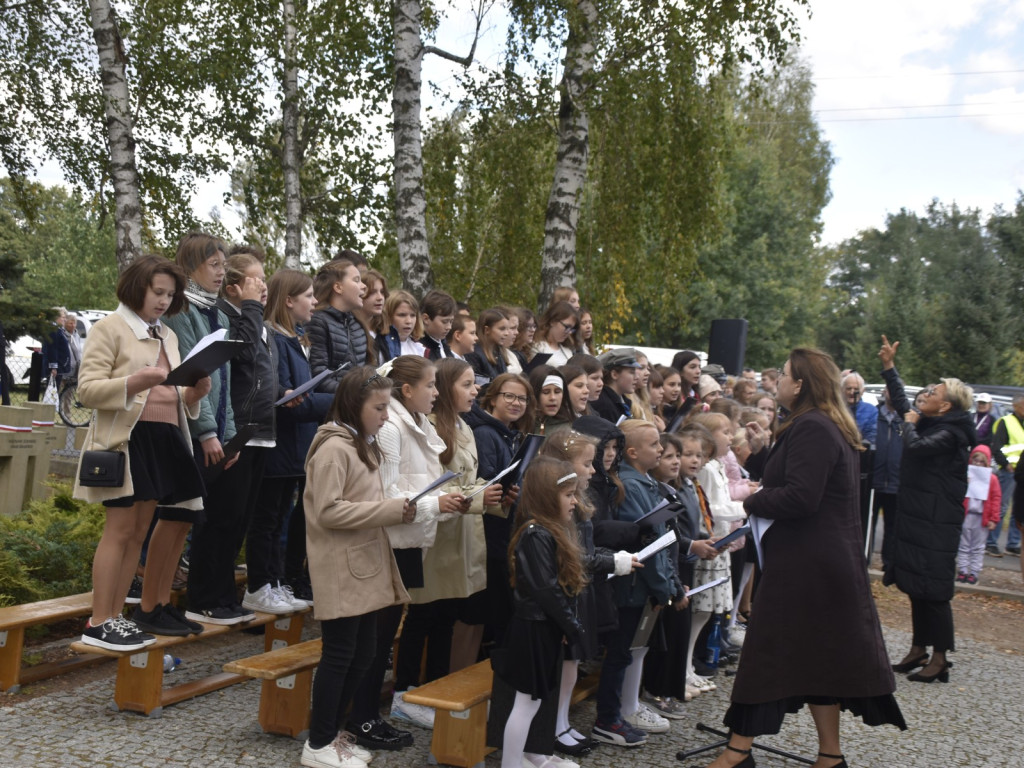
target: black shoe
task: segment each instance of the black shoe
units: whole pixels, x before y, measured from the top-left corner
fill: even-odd
[[[184,616],[193,621],[222,625],[232,625],[244,623],[251,621],[255,618],[255,614],[247,609],[221,606],[212,609],[200,610],[189,609]]]
[[[130,604],[139,604],[141,601],[143,584],[141,578],[135,575],[126,598],[125,599],[125,603]]]
[[[169,614],[172,618],[180,624],[188,628],[191,634],[201,634],[204,629],[203,625],[189,619],[173,604],[164,604],[163,609],[165,614]]]
[[[1020,557],[1021,553],[1021,546],[1007,546],[1005,550],[1006,553],[1015,555]]]
[[[292,580],[290,583],[294,596],[300,600],[306,601],[312,608],[313,602],[313,595],[311,583],[308,577],[300,577]]]
[[[554,744],[554,750],[562,754],[572,757],[589,754],[598,743],[592,739],[587,738],[570,746],[562,742],[559,737],[569,733],[571,729],[567,729],[566,731],[556,737]]]
[[[949,679],[949,669],[953,666],[952,662],[946,662],[943,668],[938,672],[932,675],[925,675],[920,672],[908,675],[907,679],[913,681],[925,683],[931,683],[937,680],[942,683],[948,683]]]
[[[985,553],[991,556],[996,557],[1002,557],[1003,553],[999,550],[998,546],[986,546]]]
[[[834,755],[820,752],[817,754],[821,757],[841,760],[836,765],[831,768],[848,768],[848,764],[847,764],[843,755]]]
[[[147,612],[141,609],[141,605],[137,606],[131,617],[140,630],[154,634],[172,636],[187,636],[192,633],[190,629],[174,619],[172,615],[166,613],[162,604],[157,604],[153,611]]]
[[[750,749],[743,750],[726,745],[726,749],[730,751],[745,755],[744,759],[734,766],[734,768],[755,768],[755,762]]]
[[[150,635],[141,633],[135,624],[119,617],[109,619],[98,626],[92,626],[88,620],[81,639],[84,644],[115,651],[136,651],[144,648],[156,639]]]
[[[413,744],[413,737],[410,732],[396,729],[382,719],[375,719],[350,728],[358,745],[371,750],[381,749],[386,750],[400,750]]]
[[[903,663],[891,665],[894,672],[901,673],[906,673],[914,670],[927,664],[930,658],[929,653],[924,653],[916,658]]]

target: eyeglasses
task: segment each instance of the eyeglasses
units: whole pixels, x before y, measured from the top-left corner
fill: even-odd
[[[918,394],[922,394],[928,397],[935,396],[938,385],[930,385],[921,390],[922,391]]]
[[[526,405],[529,399],[527,395],[518,395],[508,392],[502,392],[498,395],[502,397],[507,404],[512,404],[518,402],[519,404]]]
[[[566,331],[571,332],[575,330],[576,326],[575,324],[569,324],[562,321],[558,321],[563,327]]]

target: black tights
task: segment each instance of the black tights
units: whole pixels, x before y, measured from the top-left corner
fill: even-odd
[[[953,618],[950,601],[932,601],[911,597],[913,645],[924,648],[931,646],[934,652],[943,653],[954,650],[954,631]]]

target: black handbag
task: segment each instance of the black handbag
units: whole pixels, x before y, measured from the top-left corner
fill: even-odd
[[[86,487],[119,487],[124,484],[125,464],[125,453],[120,451],[104,450],[92,450],[83,452],[79,476],[79,485]]]

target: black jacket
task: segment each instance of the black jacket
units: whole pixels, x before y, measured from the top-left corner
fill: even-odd
[[[486,356],[479,344],[475,348],[473,352],[468,353],[465,357],[466,361],[472,366],[476,375],[492,381],[499,375],[507,372],[507,366],[504,359],[501,354],[501,350],[497,350],[498,354],[495,363],[491,363]]]
[[[446,358],[450,358],[454,356],[449,346],[447,341],[443,339],[439,342],[425,333],[419,341],[425,348],[428,359],[435,361]],[[443,348],[443,357],[439,349],[439,348]]]
[[[628,417],[627,406],[622,396],[617,393],[608,386],[606,384],[602,389],[598,399],[591,404],[592,410],[602,418],[614,425],[624,416]]]
[[[964,517],[963,502],[967,488],[967,469],[970,450],[977,442],[971,415],[963,411],[951,411],[939,417],[920,419],[917,424],[905,423],[903,430],[903,450],[900,469],[898,499],[900,511],[892,560],[885,574],[884,584],[894,584],[911,597],[933,601],[945,601],[953,598],[957,554]],[[895,408],[901,415],[911,409],[897,372],[893,369],[882,372]]]
[[[486,480],[495,476],[509,465],[519,445],[521,435],[507,427],[475,403],[472,409],[463,419],[473,431],[476,442],[478,457],[478,477]],[[506,560],[511,536],[512,514],[507,518],[491,515],[483,515],[488,559]]]
[[[572,644],[580,641],[582,628],[577,618],[575,600],[567,594],[558,583],[557,546],[554,538],[548,530],[539,524],[531,523],[525,529],[517,542],[515,550],[516,583],[514,592],[516,616],[529,620],[553,620]]]
[[[352,313],[342,312],[332,307],[316,311],[305,329],[310,341],[310,350],[309,361],[311,373],[315,376],[329,368],[333,370],[346,363],[351,364],[341,375],[355,368],[366,364],[368,343],[365,330]],[[317,386],[317,391],[334,393],[338,385],[339,377],[329,375]]]
[[[230,395],[234,415],[236,431],[249,424],[259,425],[259,430],[253,437],[261,439],[274,439],[276,435],[275,402],[283,393],[278,387],[276,352],[275,346],[263,322],[263,305],[257,300],[244,300],[240,309],[220,297],[216,304],[229,320],[229,338],[250,343],[231,360]]]

